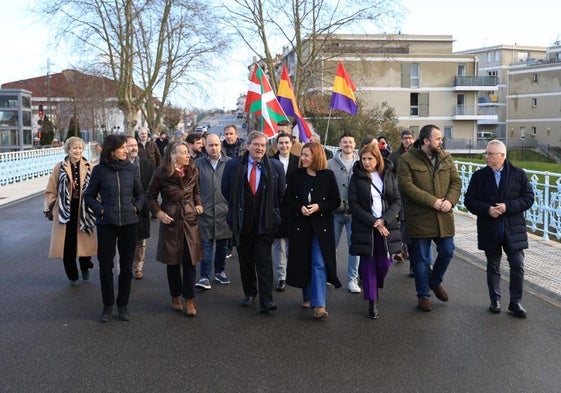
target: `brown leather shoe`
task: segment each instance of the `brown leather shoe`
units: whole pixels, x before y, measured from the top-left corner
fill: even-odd
[[[426,297],[422,297],[418,299],[418,303],[417,308],[422,311],[426,311],[427,312],[432,310],[431,304],[429,298]]]
[[[439,286],[435,288],[431,288],[433,291],[435,295],[440,301],[447,302],[449,299],[448,295],[446,291],[441,284],[440,286]]]
[[[185,312],[187,316],[192,317],[196,316],[197,312],[194,303],[194,299],[185,299]]]
[[[142,271],[135,271],[134,274],[134,278],[137,279],[141,279],[143,278],[143,274]]]
[[[171,306],[171,308],[175,311],[183,311],[184,308],[182,303],[180,297],[172,297]]]

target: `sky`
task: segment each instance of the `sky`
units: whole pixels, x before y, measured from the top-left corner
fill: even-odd
[[[457,51],[504,44],[531,45],[548,47],[556,40],[561,40],[561,26],[559,22],[559,8],[557,0],[535,0],[516,7],[513,3],[501,1],[473,0],[461,4],[448,0],[400,0],[406,10],[404,18],[398,22],[397,28],[404,34],[452,35],[454,39],[454,50]],[[41,2],[37,0],[17,0],[2,3],[3,27],[4,36],[0,61],[0,84],[13,81],[59,72],[77,63],[77,59],[63,47],[54,48],[52,34],[43,22],[29,17],[28,10]],[[238,55],[229,62],[227,72],[217,72],[217,79],[208,87],[208,91],[219,92],[202,101],[209,107],[234,109],[238,96],[247,92],[248,83],[247,79],[248,75],[243,56]],[[195,102],[190,98],[184,100],[192,102],[172,102],[179,106],[202,106],[202,102]],[[369,33],[383,33],[384,31],[369,31]],[[252,60],[248,51],[247,62]],[[278,53],[283,52],[281,48],[275,48]]]

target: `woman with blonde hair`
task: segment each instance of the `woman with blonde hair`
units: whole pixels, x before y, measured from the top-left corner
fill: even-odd
[[[194,302],[195,292],[196,265],[203,259],[203,254],[201,240],[198,228],[198,217],[204,212],[200,196],[198,170],[190,160],[189,150],[186,141],[173,141],[166,147],[163,164],[155,170],[147,192],[147,203],[151,212],[160,222],[159,237],[156,255],[158,261],[167,265],[167,275],[172,309],[176,311],[184,311],[187,316],[194,317],[197,313]],[[181,295],[185,300],[185,307],[181,301]],[[158,195],[161,195],[161,204],[158,203]],[[181,267],[184,272],[181,276]]]
[[[363,146],[359,152],[359,160],[353,165],[353,174],[349,183],[349,204],[352,216],[352,228],[350,250],[351,255],[360,255],[360,270],[363,283],[364,299],[369,301],[368,318],[377,319],[379,315],[378,310],[379,289],[383,287],[385,277],[392,262],[391,254],[401,249],[401,243],[398,219],[401,205],[396,179],[392,171],[393,165],[390,160],[385,162],[377,145],[373,144],[368,144]]]
[[[75,258],[78,257],[83,280],[89,280],[89,269],[94,268],[90,258],[97,253],[97,240],[95,230],[95,218],[92,211],[86,207],[83,201],[83,193],[89,183],[93,165],[83,156],[85,144],[81,138],[71,137],[65,141],[64,148],[67,155],[62,162],[56,164],[50,176],[45,193],[44,212],[47,218],[52,221],[51,238],[49,253],[50,258],[62,258],[66,274],[73,287],[78,285],[79,274]]]
[[[303,308],[314,308],[314,318],[323,320],[329,316],[326,310],[326,283],[331,283],[337,288],[342,285],[337,277],[335,239],[333,217],[333,212],[340,204],[340,196],[335,176],[331,170],[327,169],[327,161],[323,147],[319,143],[309,142],[303,146],[300,158],[300,168],[287,177],[287,186],[283,202],[290,212],[290,221],[291,229],[289,239],[289,250],[286,284],[303,289]]]

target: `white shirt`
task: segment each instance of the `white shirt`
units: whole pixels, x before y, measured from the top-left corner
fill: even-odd
[[[373,172],[369,175],[371,175],[371,183],[372,207],[372,212],[373,216],[378,218],[382,216],[383,208],[382,201],[382,197],[378,191],[374,188],[373,184],[377,187],[380,192],[383,192],[383,181],[378,172]]]

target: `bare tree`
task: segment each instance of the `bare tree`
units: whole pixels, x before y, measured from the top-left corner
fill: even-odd
[[[220,38],[219,30],[214,31],[209,27],[215,12],[201,0],[53,0],[43,10],[46,14],[60,17],[58,37],[65,40],[71,37],[84,48],[85,59],[95,58],[95,62],[103,65],[116,85],[116,92],[119,109],[125,114],[127,134],[133,135],[137,112],[141,110],[151,128],[155,128],[161,120],[162,113],[160,108],[164,108],[171,92],[183,83],[189,83],[189,72],[204,67],[204,57],[222,50],[226,47],[225,40]]]
[[[278,74],[276,68],[276,57],[273,53],[272,42],[288,46],[288,50],[294,52],[295,64],[293,85],[296,97],[302,97],[314,81],[312,79],[321,65],[318,60],[344,53],[344,49],[337,50],[332,47],[327,47],[331,35],[336,33],[358,31],[362,33],[369,27],[385,25],[399,16],[399,0],[376,0],[372,1],[354,0],[280,0],[273,2],[265,0],[222,0],[230,14],[226,20],[244,43],[248,46],[258,59],[265,63],[272,87],[276,92],[278,85]],[[324,77],[332,78],[332,74]]]

